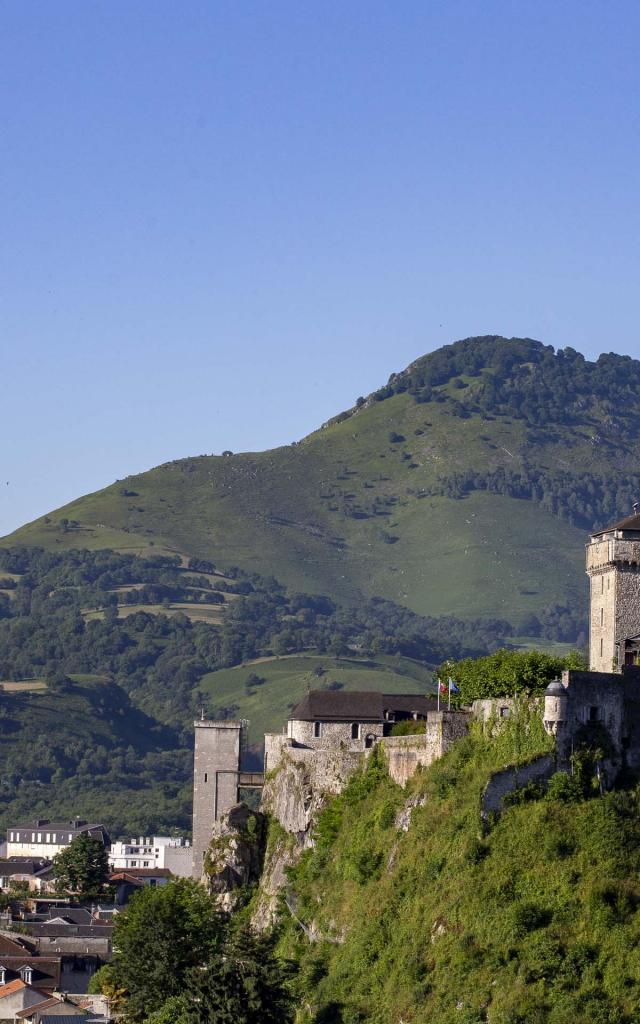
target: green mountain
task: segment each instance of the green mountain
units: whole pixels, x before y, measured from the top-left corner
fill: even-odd
[[[264,452],[181,459],[109,485],[21,528],[1,543],[37,545],[50,549],[105,548],[141,553],[176,553],[279,578],[290,589],[324,594],[349,605],[377,595],[427,615],[496,616],[517,622],[552,605],[579,607],[584,597],[583,546],[587,529],[627,510],[640,488],[640,362],[612,354],[590,362],[572,349],[555,350],[533,340],[488,337],[463,340],[419,359],[380,389],[296,444]]]

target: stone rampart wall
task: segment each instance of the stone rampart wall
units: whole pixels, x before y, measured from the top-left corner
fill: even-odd
[[[424,733],[397,737],[388,737],[381,741],[387,760],[390,777],[403,788],[420,766],[427,766],[447,752],[456,741],[466,735],[471,715],[465,712],[451,711],[428,712]]]
[[[486,820],[489,814],[499,814],[505,796],[519,788],[526,786],[529,782],[547,782],[556,769],[555,760],[552,755],[544,755],[529,763],[518,767],[509,767],[493,773],[488,782],[483,793],[481,803],[481,810],[482,818]]]

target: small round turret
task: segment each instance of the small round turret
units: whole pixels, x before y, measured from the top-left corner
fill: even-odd
[[[544,726],[547,732],[556,735],[560,727],[567,721],[568,699],[567,689],[559,678],[551,682],[545,690],[544,701]]]

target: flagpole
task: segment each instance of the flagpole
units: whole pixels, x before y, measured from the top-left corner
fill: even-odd
[[[440,707],[440,685],[441,685],[439,676],[438,678],[437,676],[437,710],[439,713]]]
[[[449,677],[448,684],[448,709],[450,712],[451,706],[451,677]]]

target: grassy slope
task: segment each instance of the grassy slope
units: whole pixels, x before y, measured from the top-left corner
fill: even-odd
[[[301,961],[300,1021],[328,1024],[433,1024],[575,1024],[631,1024],[640,1003],[640,922],[638,794],[611,794],[576,804],[543,799],[508,809],[485,837],[480,831],[479,798],[490,771],[514,760],[515,751],[528,756],[549,746],[539,724],[490,744],[478,735],[461,743],[441,761],[413,779],[404,792],[384,776],[361,800],[356,793],[324,814],[316,850],[306,855],[292,882],[298,915],[328,937],[345,936],[343,944],[309,943],[283,907],[282,951]],[[398,834],[392,822],[407,800],[425,797],[425,805],[414,809],[410,831]]]
[[[381,656],[374,661],[340,658],[322,654],[316,655],[274,658],[215,672],[204,676],[199,685],[208,714],[228,705],[238,704],[237,716],[250,720],[250,739],[253,745],[261,746],[263,734],[268,731],[279,732],[285,724],[289,710],[309,688],[317,688],[334,681],[343,682],[345,689],[386,691],[391,692],[424,693],[432,688],[432,674],[422,665],[409,659]],[[246,680],[253,673],[265,679],[265,683],[247,694]],[[318,677],[313,670],[319,665],[325,669],[324,675]]]
[[[530,502],[478,492],[463,501],[415,496],[441,475],[471,467],[482,469],[520,465],[523,456],[541,465],[589,470],[610,469],[609,455],[591,445],[586,433],[559,428],[558,441],[534,452],[525,443],[522,423],[500,419],[488,423],[476,416],[466,420],[453,417],[445,404],[419,405],[406,393],[366,407],[346,420],[317,431],[298,444],[262,453],[188,459],[166,464],[83,498],[17,531],[3,541],[58,547],[112,547],[144,551],[175,551],[274,575],[293,588],[328,593],[340,600],[355,601],[363,594],[386,596],[425,614],[520,615],[553,601],[571,599],[582,585],[583,534]],[[384,514],[353,519],[352,511],[371,512],[376,497]],[[58,523],[62,517],[78,521],[81,527],[64,530]],[[392,429],[407,438],[405,443],[389,443]],[[136,496],[121,496],[123,486]]]

